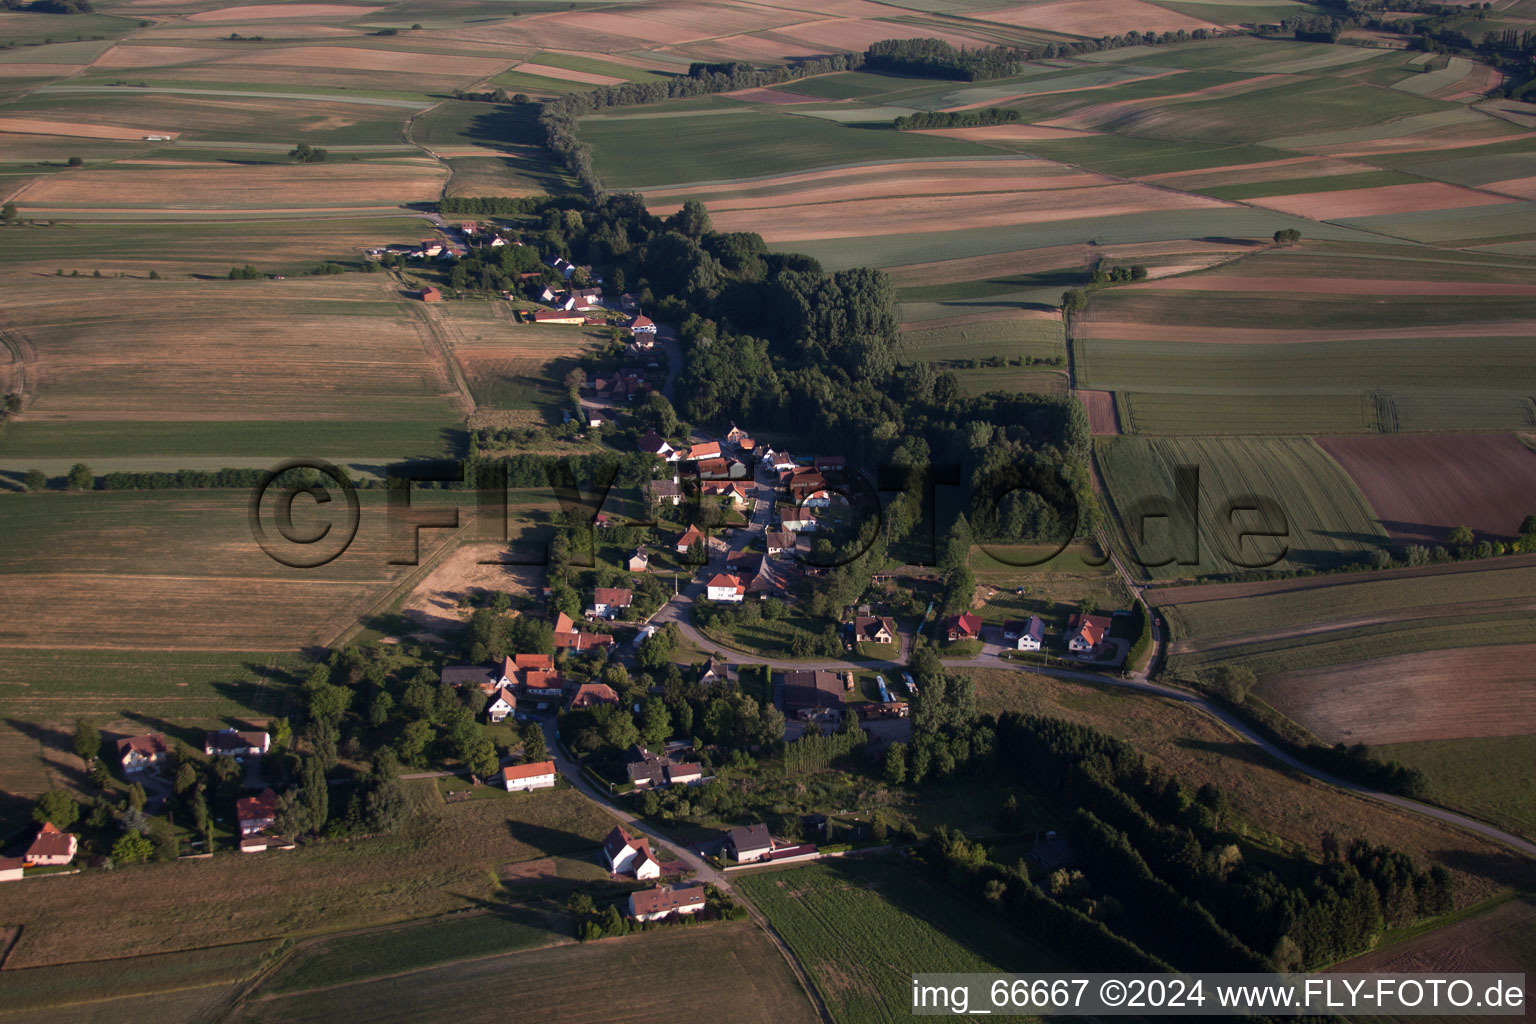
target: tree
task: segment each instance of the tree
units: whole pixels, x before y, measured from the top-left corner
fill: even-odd
[[[80,809],[78,804],[69,792],[61,789],[46,792],[37,802],[32,812],[33,819],[40,823],[51,823],[61,831],[66,830],[79,819]]]
[[[292,150],[288,153],[289,158],[300,163],[315,163],[324,162],[328,157],[327,150],[311,146],[307,143],[301,142]]]
[[[567,901],[567,909],[577,920],[582,920],[593,915],[596,911],[595,904],[591,896],[586,892],[578,890],[571,894]]]
[[[18,223],[19,219],[19,214],[15,202],[7,202],[2,206],[0,206],[0,221],[9,226]]]
[[[92,490],[95,486],[95,475],[93,471],[86,463],[76,463],[68,472],[66,479],[68,490]]]
[[[130,784],[127,790],[127,800],[129,808],[142,812],[147,802],[147,794],[142,785],[138,781]]]
[[[1280,245],[1296,244],[1302,237],[1299,229],[1289,228],[1279,230],[1274,233],[1273,238],[1275,244]]]
[[[114,862],[121,865],[147,862],[155,852],[154,844],[138,831],[130,831],[118,839],[112,847],[111,856]]]
[[[1233,704],[1241,704],[1257,681],[1253,669],[1240,665],[1227,665],[1218,670],[1216,677],[1216,691]]]
[[[1450,530],[1448,536],[1448,542],[1459,547],[1468,547],[1475,543],[1475,537],[1471,528],[1465,525],[1458,525]]]
[[[179,796],[184,796],[196,788],[198,781],[198,774],[194,765],[189,762],[183,762],[178,768],[173,785],[174,793]]]
[[[67,161],[67,166],[72,167],[78,167],[82,166],[84,162],[82,157],[76,155],[74,156],[70,156]]]
[[[100,731],[92,724],[82,719],[77,719],[72,740],[72,748],[74,753],[81,758],[87,767],[100,753],[102,741]]]
[[[29,491],[38,492],[42,491],[47,488],[48,477],[40,470],[35,468],[27,471],[24,482],[26,487]]]
[[[907,772],[906,761],[906,744],[901,742],[894,742],[887,748],[884,760],[884,777],[886,782],[892,785],[901,785],[906,779]]]
[[[1080,312],[1086,308],[1088,301],[1086,292],[1081,289],[1070,289],[1062,294],[1061,301],[1062,310],[1066,313]]]

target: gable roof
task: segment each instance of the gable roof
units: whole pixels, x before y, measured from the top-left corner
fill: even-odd
[[[577,689],[571,700],[571,706],[576,707],[582,707],[592,703],[608,703],[618,705],[619,697],[616,691],[607,684],[599,683],[583,683]]]
[[[949,628],[965,635],[973,636],[978,635],[981,628],[981,620],[977,615],[967,612],[956,616],[951,619]]]
[[[671,445],[663,438],[654,431],[648,431],[638,442],[639,450],[654,454],[663,454],[673,450]]]
[[[738,591],[743,591],[744,587],[739,578],[733,575],[721,573],[709,580],[707,584],[707,588],[732,588]]]
[[[857,638],[861,640],[875,637],[879,632],[882,626],[893,639],[897,631],[894,619],[890,617],[856,616],[854,626],[854,631]]]
[[[44,822],[40,827],[36,836],[25,853],[28,858],[67,856],[72,855],[76,840],[76,836],[61,831],[50,822]]]
[[[633,595],[632,590],[625,588],[594,588],[594,603],[622,607],[627,607],[631,604]]]
[[[498,702],[505,702],[508,707],[516,708],[516,694],[508,687],[501,687],[496,693],[487,706],[492,708]]]
[[[495,669],[477,665],[457,665],[444,667],[440,674],[440,681],[451,686],[477,686],[488,687],[499,681],[499,677]]]
[[[269,786],[256,796],[245,797],[236,801],[237,818],[242,822],[267,819],[275,817],[277,800],[277,795]]]
[[[520,669],[537,669],[548,670],[553,668],[553,657],[549,654],[520,653],[512,656],[512,660],[515,666]]]
[[[705,891],[703,885],[695,884],[690,886],[677,888],[661,887],[631,893],[630,898],[632,912],[638,915],[646,915],[660,912],[704,906],[706,902]]]
[[[1086,615],[1076,612],[1069,621],[1069,635],[1081,636],[1084,641],[1091,646],[1096,646],[1108,632],[1112,624],[1111,620],[1108,616]]]
[[[702,442],[690,448],[688,458],[694,460],[720,457],[722,453],[719,442],[711,441],[709,442]]]
[[[559,612],[554,624],[553,631],[557,634],[573,632],[575,627],[570,617],[563,612]]]
[[[677,546],[683,548],[691,547],[694,543],[701,542],[704,538],[702,531],[695,525],[690,525],[677,542]]]
[[[763,849],[771,847],[772,841],[766,824],[759,823],[751,825],[732,828],[728,833],[728,840],[734,849],[738,851]]]
[[[603,850],[610,862],[627,847],[633,848],[648,855],[649,851],[648,839],[644,836],[632,836],[621,826],[615,826],[606,837],[603,844]]]
[[[131,751],[147,757],[154,757],[169,753],[169,748],[163,733],[149,733],[142,735],[125,738],[117,741],[117,749],[120,757],[126,757]]]
[[[789,670],[783,674],[783,710],[789,713],[804,707],[839,707],[844,703],[843,696],[844,686],[837,673],[827,670]]]
[[[528,764],[507,766],[502,769],[500,774],[503,781],[512,781],[556,774],[556,768],[555,763],[552,759]]]
[[[796,547],[797,539],[793,532],[784,530],[776,531],[765,531],[765,542],[770,549],[775,548],[784,549]]]

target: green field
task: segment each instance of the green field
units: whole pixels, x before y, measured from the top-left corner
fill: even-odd
[[[904,356],[942,364],[951,364],[976,359],[1000,358],[1010,360],[1027,357],[1038,360],[1065,359],[1064,331],[1060,321],[1041,319],[1000,319],[982,321],[956,326],[938,327],[905,331],[899,336]]]
[[[260,992],[237,1011],[233,1020],[272,1024],[312,1022],[450,1019],[468,1024],[498,1024],[510,1019],[572,1024],[619,1018],[638,1024],[673,1024],[678,1020],[680,993],[687,992],[687,1019],[726,1020],[743,1024],[814,1024],[818,1016],[779,951],[753,923],[670,925],[637,935],[502,954],[492,945],[476,958],[364,982],[269,998]]]
[[[747,875],[738,883],[769,919],[807,970],[838,1024],[905,1020],[909,1014],[911,975],[915,972],[1022,972],[1060,969],[1065,965],[1046,948],[1024,940],[987,917],[957,894],[937,887],[908,868],[885,859],[852,859]]]
[[[1333,460],[1312,441],[1300,438],[1203,438],[1150,440],[1134,437],[1099,439],[1096,452],[1122,530],[1137,530],[1131,521],[1140,502],[1162,496],[1174,498],[1174,466],[1192,466],[1198,470],[1200,487],[1198,563],[1186,565],[1172,564],[1146,569],[1155,579],[1234,571],[1244,563],[1271,565],[1282,546],[1287,551],[1276,567],[1323,569],[1360,561],[1389,542],[1364,497]],[[1144,558],[1148,561],[1172,560],[1174,552],[1167,520],[1148,520]],[[1241,513],[1228,521],[1226,506],[1250,507],[1249,495],[1272,501],[1283,515],[1283,523],[1267,522],[1254,513]],[[1239,530],[1261,530],[1267,528],[1286,527],[1286,539],[1238,539]]]
[[[1509,737],[1465,739],[1383,745],[1374,748],[1378,755],[1421,770],[1429,780],[1428,798],[1526,835],[1536,835],[1536,759],[1536,736]]]

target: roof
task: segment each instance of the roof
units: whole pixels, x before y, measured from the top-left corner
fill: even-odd
[[[649,847],[647,838],[643,836],[632,836],[621,826],[615,826],[604,840],[603,850],[611,862],[625,847],[635,848],[649,855]]]
[[[783,699],[785,711],[792,711],[804,707],[837,707],[842,705],[844,686],[837,673],[827,670],[793,670],[783,673],[784,686]]]
[[[573,632],[575,628],[573,623],[569,616],[560,611],[557,616],[553,629],[556,634]]]
[[[855,620],[855,635],[860,639],[875,636],[882,625],[893,638],[897,631],[894,619],[890,617],[858,616]]]
[[[616,691],[606,684],[600,683],[583,683],[577,689],[571,700],[571,704],[578,707],[593,703],[602,703],[619,704],[619,697]]]
[[[659,887],[654,889],[632,892],[630,898],[632,911],[636,914],[650,914],[686,908],[703,907],[706,903],[705,891],[702,884],[679,888]]]
[[[594,589],[594,603],[604,605],[612,605],[622,607],[627,607],[631,604],[633,596],[632,590],[625,588],[599,588]]]
[[[569,649],[580,651],[614,643],[614,639],[612,635],[604,633],[585,633],[572,630],[564,632],[555,632],[554,637],[554,647],[561,649]]]
[[[131,752],[152,757],[170,752],[163,733],[151,733],[142,735],[117,740],[117,749],[120,757],[126,756]]]
[[[1072,616],[1069,622],[1068,629],[1069,635],[1079,635],[1091,646],[1096,646],[1110,630],[1112,623],[1110,617],[1095,615],[1085,615],[1078,613]]]
[[[722,457],[707,457],[698,460],[696,469],[701,478],[729,478],[729,463]]]
[[[444,667],[440,675],[441,682],[452,686],[483,685],[487,686],[500,681],[494,669],[477,665],[456,665]]]
[[[701,542],[704,536],[701,530],[695,525],[691,525],[677,541],[679,547],[691,547],[693,543]]]
[[[658,498],[682,495],[681,485],[676,481],[667,479],[657,479],[649,482],[647,486],[651,493]]]
[[[732,588],[738,590],[744,589],[743,585],[737,576],[721,573],[709,580],[707,586],[712,589],[721,588]]]
[[[516,697],[514,692],[508,687],[502,687],[497,692],[494,698],[490,701],[488,706],[492,706],[499,701],[504,701],[508,706],[516,708]]]
[[[514,654],[511,660],[518,669],[537,669],[548,670],[553,668],[553,657],[549,654]]]
[[[772,842],[767,826],[761,822],[753,825],[733,828],[728,832],[728,840],[732,847],[738,851],[771,848]]]
[[[211,745],[216,749],[245,749],[253,747],[265,747],[268,741],[267,734],[261,731],[240,731],[231,729],[207,733],[206,745]]]
[[[76,838],[71,834],[63,832],[50,822],[45,822],[40,827],[36,837],[26,851],[28,858],[44,857],[69,856],[74,852],[71,848]]]
[[[523,683],[525,689],[536,690],[547,690],[562,689],[564,680],[553,669],[529,669],[524,672]]]
[[[949,628],[967,635],[978,635],[981,627],[981,619],[973,613],[966,612],[954,617],[950,622]]]
[[[643,315],[637,314],[630,322],[628,326],[632,330],[647,327],[654,327],[653,321]]]
[[[1030,637],[1034,639],[1040,639],[1043,634],[1043,621],[1037,616],[1032,616],[1025,620],[1008,620],[1002,625],[1005,633]]]
[[[689,459],[717,458],[722,454],[719,442],[703,442],[689,449]]]
[[[668,442],[653,431],[649,431],[638,441],[638,446],[641,451],[657,454],[671,450],[671,446]]]
[[[500,773],[504,782],[556,774],[556,768],[553,759],[529,764],[505,766]]]
[[[794,509],[781,515],[781,523],[796,522],[814,522],[815,518],[814,512],[810,508]]]
[[[775,548],[785,549],[796,547],[797,539],[793,531],[766,531],[765,538],[767,545],[770,549]]]
[[[275,817],[277,801],[277,797],[274,791],[269,787],[256,796],[246,797],[236,800],[236,810],[237,818],[241,821],[247,821],[258,820]]]

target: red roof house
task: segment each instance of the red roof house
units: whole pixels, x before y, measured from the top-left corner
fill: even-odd
[[[968,612],[954,617],[949,621],[947,631],[948,638],[950,642],[975,639],[980,635],[981,625],[981,620],[974,614]]]

